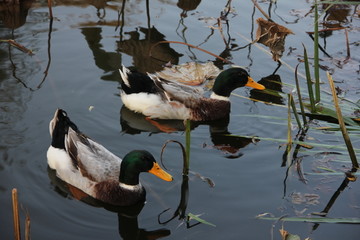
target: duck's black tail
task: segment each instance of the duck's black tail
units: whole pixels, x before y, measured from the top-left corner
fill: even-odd
[[[65,136],[68,132],[70,126],[74,131],[79,132],[78,127],[70,120],[65,111],[61,109],[57,109],[55,112],[53,119],[50,121],[49,128],[50,134],[52,138],[52,140],[51,145],[56,148],[63,149],[65,149]]]
[[[135,70],[130,70],[123,66],[123,68],[119,70],[121,76],[121,80],[120,82],[122,90],[127,94],[142,93],[140,92],[151,93],[157,94],[158,90],[153,81],[148,75],[139,72]]]

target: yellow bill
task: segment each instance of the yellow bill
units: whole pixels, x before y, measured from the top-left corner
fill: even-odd
[[[158,163],[155,162],[152,168],[148,172],[153,174],[161,179],[165,180],[166,181],[172,181],[173,179],[173,177],[168,173],[161,168]]]
[[[262,90],[266,89],[265,88],[263,85],[256,82],[250,77],[248,77],[248,81],[246,85],[245,86],[251,87],[255,89]]]

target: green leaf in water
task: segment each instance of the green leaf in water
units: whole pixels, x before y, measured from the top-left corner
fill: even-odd
[[[316,107],[315,114],[309,114],[309,115],[314,117],[315,119],[317,114],[318,115],[325,117],[330,117],[336,119],[338,119],[336,111],[333,110],[329,108],[325,107],[320,104],[317,104]],[[349,117],[344,116],[343,118],[344,122],[348,125],[354,126],[358,126],[358,124]],[[312,105],[304,103],[305,107],[306,107],[310,109]]]
[[[188,218],[189,221],[193,219],[201,223],[215,227],[217,226],[199,217],[201,215],[195,215],[191,213],[189,213],[187,214]]]
[[[318,169],[325,170],[326,171],[335,173],[337,171],[324,167],[317,167]]]
[[[286,217],[282,218],[272,217],[261,217],[261,216],[256,218],[263,220],[279,221],[292,222],[301,222],[320,223],[334,223],[353,224],[360,224],[360,218],[329,218],[321,217],[323,218],[315,217]]]

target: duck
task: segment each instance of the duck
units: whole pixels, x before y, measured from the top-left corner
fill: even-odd
[[[77,126],[70,119],[65,111],[61,109],[57,109],[49,124],[49,128],[51,139],[51,143],[47,151],[47,161],[49,168],[55,170],[58,177],[62,180],[101,202],[115,206],[130,206],[146,200],[146,192],[139,179],[140,173],[145,172],[151,173],[163,180],[168,181],[173,181],[172,176],[160,167],[151,153],[145,150],[133,150],[126,154],[123,159],[120,158],[108,150],[103,146],[81,132]]]
[[[215,78],[211,95],[206,97],[203,90],[196,86],[185,84],[178,80],[164,79],[161,74],[156,73],[150,74],[151,73],[144,74],[127,68],[123,65],[119,70],[121,78],[120,83],[121,87],[120,94],[122,102],[127,108],[135,112],[140,113],[151,119],[164,119],[183,120],[200,121],[200,122],[217,120],[227,117],[230,112],[230,95],[233,90],[245,86],[260,90],[265,90],[264,86],[256,82],[251,78],[246,70],[240,67],[232,67],[220,72]]]

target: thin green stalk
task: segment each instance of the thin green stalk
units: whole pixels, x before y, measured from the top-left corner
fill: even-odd
[[[291,163],[291,161],[290,153],[292,145],[291,128],[291,98],[291,94],[288,94],[288,123],[287,140],[288,140],[287,145],[286,151],[287,155],[287,163],[289,167]]]
[[[330,5],[327,9],[327,10],[334,5],[339,4],[345,5],[343,4],[350,5],[359,5],[360,3],[359,1],[354,2],[348,1],[336,1],[338,2],[332,1],[323,1],[320,3],[325,4],[330,4]]]
[[[310,101],[311,112],[314,113],[316,112],[315,104],[314,95],[312,87],[312,84],[310,71],[308,59],[307,51],[304,45],[303,44],[304,50],[304,61],[306,76],[308,90]]]
[[[343,137],[349,153],[352,164],[354,168],[359,168],[359,165],[357,161],[356,155],[354,150],[346,128],[345,125],[342,115],[341,110],[339,106],[338,99],[336,93],[335,87],[333,81],[332,77],[327,71],[327,76],[331,89],[333,97],[335,107],[338,119],[339,125],[340,126]]]
[[[318,18],[319,20],[318,13],[318,5],[317,0],[315,0],[314,13],[315,11],[314,22],[314,66],[315,86],[315,101],[316,103],[320,102],[320,86],[319,67],[319,48],[318,39],[319,35],[318,30]]]
[[[335,223],[354,224],[359,224],[360,222],[360,218],[329,218],[309,217],[283,217],[279,218],[275,217],[265,217],[259,216],[261,217],[257,217],[258,219],[275,221],[294,222],[301,222],[320,223]]]
[[[188,175],[189,170],[190,158],[190,154],[191,136],[191,124],[190,120],[186,120],[186,143],[185,147],[186,155],[186,164],[184,166],[183,173],[184,175]]]
[[[298,68],[299,64],[298,63],[295,69],[295,78],[296,86],[300,108],[303,120],[303,125],[304,127],[307,123],[304,107],[302,100],[301,92],[298,78]]]
[[[346,150],[348,148],[340,144],[336,145],[325,144],[310,142],[306,142],[297,140],[293,140],[292,143],[295,144],[300,144],[306,146],[318,147],[327,149]],[[256,140],[268,141],[284,143],[288,143],[288,139],[270,138],[256,136],[242,135],[232,135],[228,134],[224,136],[231,136],[242,137],[251,139]],[[358,152],[360,155],[360,150],[359,148],[355,148],[354,151]]]
[[[295,104],[292,94],[289,94],[289,99],[291,102],[290,101],[292,109],[292,110],[294,114],[295,118],[299,128],[300,129],[302,128],[300,120],[298,116],[297,110]]]

